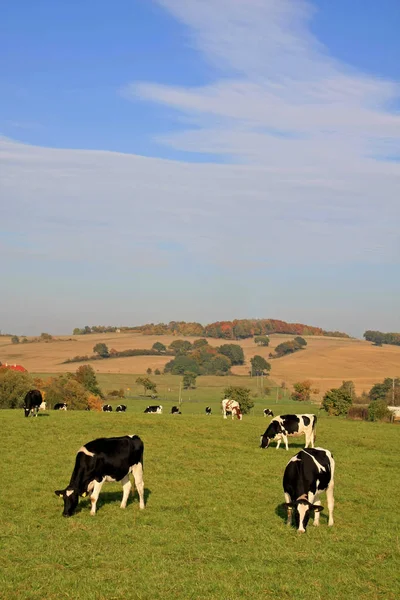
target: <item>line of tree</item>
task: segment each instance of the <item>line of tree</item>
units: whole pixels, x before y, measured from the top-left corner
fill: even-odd
[[[391,332],[385,333],[378,331],[368,330],[362,335],[367,341],[371,341],[374,345],[378,346],[382,346],[383,344],[396,345],[400,345],[400,333]]]
[[[65,360],[63,364],[71,363],[92,361],[115,358],[139,356],[158,356],[163,354],[166,355],[174,355],[173,350],[168,350],[163,344],[157,343],[150,349],[129,349],[118,351],[114,349],[109,349],[105,343],[99,341],[93,348],[93,352],[96,354],[88,355],[78,355],[72,358]]]
[[[82,328],[74,328],[73,331],[73,335],[84,335],[96,333],[111,333],[116,332],[118,328],[115,326],[102,326],[98,325],[96,326],[86,326]]]
[[[293,340],[283,342],[276,347],[274,353],[270,353],[269,356],[271,358],[279,358],[284,356],[290,354],[294,353],[300,350],[304,349],[307,344],[306,340],[300,336],[296,336]]]
[[[349,338],[346,333],[335,331],[327,331],[322,328],[298,323],[288,323],[284,321],[275,319],[242,319],[230,321],[218,321],[204,326],[197,322],[173,321],[167,323],[151,323],[133,327],[122,326],[118,328],[121,332],[128,332],[141,333],[145,335],[165,335],[200,336],[233,340],[251,338],[257,336],[267,336],[273,333],[277,333],[297,335],[311,335],[341,337]],[[117,327],[109,327],[97,326],[91,327],[87,326],[82,329],[74,328],[74,334],[101,333],[108,331],[116,331]]]

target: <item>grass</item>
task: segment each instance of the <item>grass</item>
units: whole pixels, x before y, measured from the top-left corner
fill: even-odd
[[[37,599],[84,598],[88,600],[140,599],[145,600],[222,600],[280,598],[284,600],[329,600],[347,598],[394,600],[400,596],[397,492],[400,486],[397,454],[399,430],[396,425],[347,421],[318,414],[317,445],[330,449],[336,458],[335,526],[328,529],[326,510],[322,512],[320,529],[309,527],[306,535],[298,535],[294,529],[287,529],[284,523],[282,477],[286,462],[302,447],[301,438],[291,441],[289,450],[259,450],[259,437],[269,421],[260,415],[267,401],[257,401],[254,413],[241,421],[223,420],[219,412],[220,391],[210,385],[203,398],[184,402],[182,416],[142,414],[146,400],[127,399],[128,413],[53,412],[34,419],[25,419],[22,411],[0,410],[2,445],[0,504],[1,534],[0,597],[10,599]],[[55,489],[66,486],[72,471],[75,455],[81,444],[97,437],[139,433],[145,444],[144,475],[147,507],[139,513],[137,494],[123,512],[119,507],[123,488],[118,484],[105,484],[99,500],[97,517],[89,517],[89,500],[81,500],[79,513],[69,519],[62,518],[62,503],[54,494]],[[289,403],[275,405],[279,412],[315,412],[315,407]],[[208,418],[203,413],[206,399],[216,413]]]
[[[357,393],[370,389],[374,383],[381,381],[386,377],[400,376],[400,347],[385,345],[381,347],[375,347],[369,342],[354,339],[307,336],[307,346],[305,350],[270,362],[272,366],[271,377],[278,383],[284,381],[289,385],[301,380],[311,379],[320,392],[320,399],[325,391],[333,387],[339,387],[343,380],[354,380]],[[63,364],[66,359],[78,355],[92,354],[94,345],[100,342],[106,343],[110,349],[123,350],[130,348],[150,348],[157,340],[167,345],[176,338],[172,336],[145,336],[140,334],[110,333],[78,336],[62,336],[59,341],[22,344],[11,344],[10,338],[0,338],[0,360],[11,364],[16,363],[22,364],[30,372],[42,371],[48,373],[64,372],[74,370],[83,363]],[[94,361],[92,365],[96,372],[105,374],[144,373],[148,367],[162,370],[171,357],[159,356],[141,356]],[[246,365],[233,367],[233,372],[237,375],[248,375],[250,360],[257,353],[268,359],[269,354],[280,343],[295,337],[287,335],[270,335],[271,345],[265,348],[256,346],[252,338],[235,342],[242,345],[246,361]],[[215,347],[227,341],[209,338],[209,343]],[[192,341],[196,338],[186,338]]]

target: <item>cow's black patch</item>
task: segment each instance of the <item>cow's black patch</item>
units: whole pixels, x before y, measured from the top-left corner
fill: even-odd
[[[309,417],[305,416],[303,416],[303,421],[305,426],[308,426],[310,423],[311,422]]]

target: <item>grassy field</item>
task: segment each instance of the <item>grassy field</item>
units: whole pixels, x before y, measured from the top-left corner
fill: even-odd
[[[383,423],[353,422],[318,414],[317,445],[330,449],[336,458],[335,526],[328,529],[326,510],[322,512],[320,529],[310,526],[305,536],[284,525],[282,474],[288,460],[302,445],[299,438],[290,444],[290,450],[259,450],[259,437],[269,421],[261,416],[261,409],[271,402],[257,401],[254,413],[240,421],[223,420],[219,412],[220,389],[184,402],[182,416],[142,414],[147,401],[127,398],[128,413],[54,412],[25,420],[22,411],[0,410],[2,460],[1,465],[0,509],[1,529],[0,597],[6,599],[60,599],[223,600],[275,598],[305,600],[335,600],[345,598],[394,600],[400,597],[398,514],[396,500],[400,483],[398,457],[399,426]],[[70,519],[62,518],[62,501],[55,497],[54,490],[68,485],[76,453],[81,444],[97,437],[139,433],[145,444],[144,475],[147,507],[140,513],[136,493],[125,511],[120,510],[121,488],[118,484],[106,484],[100,497],[96,517],[89,517],[89,500],[80,500],[80,511]],[[277,412],[299,411],[299,404],[277,404]],[[208,418],[203,413],[206,398],[216,413]],[[315,407],[302,405],[301,411],[315,411]],[[166,410],[173,404],[173,398],[166,400]]]
[[[284,381],[290,386],[298,380],[311,379],[321,392],[320,398],[327,389],[340,386],[342,380],[353,380],[358,394],[364,390],[368,391],[373,384],[387,377],[400,376],[400,347],[390,346],[374,347],[371,343],[353,339],[317,337],[309,336],[307,348],[303,351],[272,361],[271,378],[279,384]],[[104,341],[110,349],[122,350],[130,348],[151,348],[156,341],[161,341],[167,346],[174,338],[170,336],[145,336],[138,334],[113,333],[63,337],[58,341],[46,343],[11,344],[10,338],[0,337],[0,361],[11,364],[20,363],[31,372],[55,373],[76,370],[80,363],[62,364],[66,359],[78,355],[91,355],[94,344]],[[158,356],[141,356],[95,361],[92,364],[97,373],[107,374],[144,373],[148,367],[161,370],[170,357]],[[248,375],[250,360],[257,353],[268,359],[269,354],[280,343],[294,337],[283,335],[271,335],[271,347],[261,348],[256,346],[252,338],[238,342],[243,348],[246,360],[246,365],[234,367],[233,372],[238,375]],[[224,340],[208,339],[211,345],[220,345]],[[192,341],[196,338],[186,338]]]

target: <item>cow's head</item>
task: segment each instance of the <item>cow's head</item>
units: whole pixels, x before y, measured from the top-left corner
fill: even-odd
[[[276,439],[276,437],[282,430],[280,424],[276,421],[275,422],[273,419],[260,439],[260,448],[266,449],[269,445],[272,440]]]
[[[294,510],[295,521],[298,532],[305,533],[308,522],[310,517],[312,513],[322,511],[323,509],[322,505],[317,505],[310,503],[306,498],[300,498],[294,502],[286,503],[286,507],[288,508],[288,514],[290,515],[292,510]]]
[[[64,507],[63,516],[68,517],[73,515],[77,507],[79,500],[79,495],[78,491],[70,488],[67,488],[63,490],[56,490],[55,493],[57,496],[63,498],[64,502]]]
[[[243,416],[242,412],[240,408],[235,408],[237,409],[234,409],[236,413],[236,415],[238,419],[238,420],[242,420]]]

